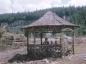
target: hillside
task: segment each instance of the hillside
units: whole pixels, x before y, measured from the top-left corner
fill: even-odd
[[[69,21],[80,26],[81,27],[76,30],[76,31],[78,35],[86,35],[86,7],[59,7],[57,8],[52,8],[41,10],[36,11],[32,12],[28,12],[18,13],[13,13],[7,14],[9,13],[5,14],[1,14],[0,17],[0,24],[5,23],[9,24],[8,25],[8,31],[14,32],[18,32],[16,33],[20,32],[20,28],[25,25],[29,24],[38,19],[42,16],[48,11],[50,10],[54,12],[58,15],[63,18],[65,15],[66,20],[70,20]]]

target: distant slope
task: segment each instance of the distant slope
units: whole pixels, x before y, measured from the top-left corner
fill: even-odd
[[[15,30],[13,31],[18,30],[17,28],[23,26],[27,24],[29,24],[33,22],[43,16],[46,12],[50,10],[54,12],[61,17],[65,16],[66,18],[66,20],[68,20],[73,23],[80,25],[80,28],[76,30],[77,32],[77,34],[81,35],[85,35],[86,33],[86,14],[85,10],[86,12],[86,7],[65,7],[67,8],[63,7],[59,7],[57,8],[52,8],[41,10],[36,11],[32,12],[28,12],[18,13],[4,14],[1,14],[0,17],[0,24],[4,22],[4,23],[8,23],[9,26],[7,26],[11,28],[15,28],[17,29],[13,29]],[[10,32],[10,29],[9,30]]]

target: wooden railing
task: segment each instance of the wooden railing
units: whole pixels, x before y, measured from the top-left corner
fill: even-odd
[[[48,45],[42,44],[44,45],[39,44],[33,45],[35,44],[30,44],[28,47],[28,55],[35,57],[35,56],[38,57],[42,56],[45,57],[50,57],[54,56],[55,57],[60,56],[61,58],[62,54],[62,49],[60,44],[58,45],[52,44],[54,45],[50,44]]]

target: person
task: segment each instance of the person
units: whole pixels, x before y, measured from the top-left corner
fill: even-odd
[[[51,41],[51,45],[53,45],[53,41]]]
[[[49,57],[50,54],[49,51],[50,53],[49,49],[50,49],[48,45],[49,45],[49,43],[48,38],[45,38],[45,41],[43,43],[44,47],[43,45],[43,49],[45,53],[45,57]]]
[[[55,45],[58,45],[57,41],[55,39]]]
[[[45,40],[43,44],[44,44],[48,45],[49,43],[48,38],[45,38]]]

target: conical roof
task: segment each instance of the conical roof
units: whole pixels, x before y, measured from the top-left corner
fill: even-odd
[[[37,26],[37,27],[40,26],[75,26],[75,25],[71,23],[68,21],[67,21],[64,19],[60,17],[54,13],[50,11],[48,11],[48,12],[44,14],[41,18],[36,21],[35,21],[31,24],[27,26],[25,26],[25,28]]]

